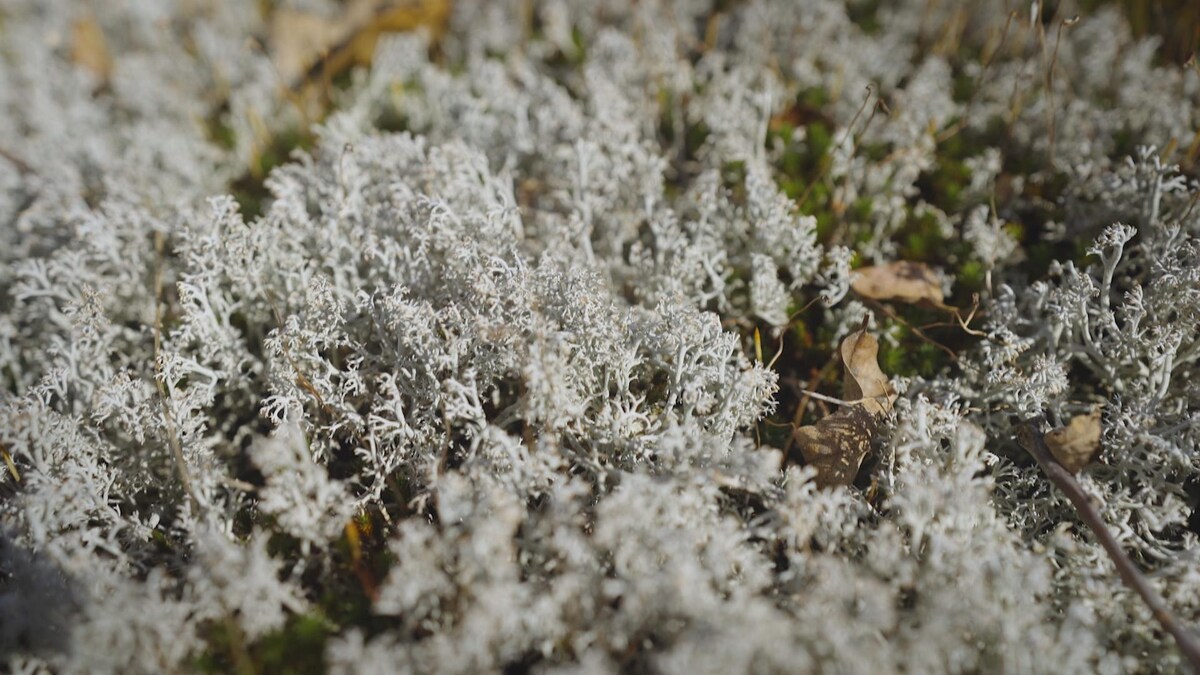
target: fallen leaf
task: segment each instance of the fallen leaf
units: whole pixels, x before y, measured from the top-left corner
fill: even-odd
[[[877,361],[879,348],[878,340],[864,330],[856,332],[844,339],[840,347],[840,355],[844,364],[843,399],[850,401],[858,401],[872,413],[885,412],[884,400],[888,409],[896,397],[888,378],[882,371]]]
[[[75,20],[72,24],[71,31],[71,48],[70,57],[72,62],[90,73],[102,82],[107,82],[111,74],[112,66],[112,59],[102,29],[94,17],[86,16]]]
[[[273,60],[280,75],[293,89],[300,89],[314,79],[323,80],[334,76],[352,66],[369,64],[374,55],[376,45],[382,34],[426,27],[436,34],[440,32],[449,14],[449,0],[350,0],[341,14],[333,18],[311,12],[281,9],[272,14],[269,34]]]
[[[1072,473],[1077,473],[1090,462],[1100,447],[1102,433],[1101,412],[1098,406],[1088,414],[1074,416],[1066,426],[1054,429],[1045,434],[1044,440],[1051,453],[1062,466]]]
[[[272,13],[269,31],[272,58],[277,72],[285,82],[292,82],[298,79],[325,53],[348,35],[354,26],[343,17],[332,19],[310,12],[286,9],[279,9]],[[355,7],[363,3],[352,3]]]
[[[907,261],[896,261],[885,265],[864,267],[854,270],[854,278],[850,286],[857,294],[865,298],[880,301],[892,301],[913,304],[927,304],[940,309],[952,309],[944,304],[944,296],[939,275],[926,264]]]
[[[897,396],[878,364],[878,340],[863,329],[845,337],[840,346],[839,353],[844,365],[843,398],[851,403],[811,425],[799,427],[793,436],[807,465],[816,468],[815,483],[820,487],[847,485],[852,483],[886,414]]]
[[[864,458],[868,454],[874,436],[878,429],[880,419],[860,405],[845,407],[827,416],[815,424],[801,427],[795,433],[796,442],[807,464],[817,470],[814,481],[818,487],[849,485],[853,482]]]

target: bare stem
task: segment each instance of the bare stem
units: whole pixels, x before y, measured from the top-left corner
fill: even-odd
[[[0,157],[12,164],[22,175],[27,175],[36,173],[31,166],[21,158],[0,146]]]
[[[155,292],[155,319],[153,340],[156,374],[155,381],[160,397],[168,439],[180,481],[195,508],[199,509],[202,504],[191,481],[169,393],[163,376],[161,353],[164,311],[163,282],[163,273],[165,250],[165,237],[162,232],[156,232],[154,240],[155,248],[154,286]]]
[[[1055,459],[1046,445],[1041,430],[1041,419],[1022,422],[1018,427],[1018,441],[1034,457],[1045,474],[1067,497],[1075,508],[1080,518],[1092,531],[1115,565],[1123,582],[1138,594],[1164,630],[1171,634],[1194,673],[1200,674],[1200,641],[1173,613],[1167,604],[1124,551],[1075,477]]]

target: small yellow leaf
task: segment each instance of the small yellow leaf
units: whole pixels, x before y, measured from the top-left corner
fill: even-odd
[[[6,465],[9,472],[17,482],[21,482],[21,476],[12,457],[2,445],[0,445],[0,453]]]
[[[949,309],[944,303],[944,296],[938,274],[926,264],[907,261],[896,261],[885,265],[864,267],[854,270],[855,276],[851,284],[852,289],[859,295],[865,298],[880,301],[891,301],[915,304],[924,303],[938,308]]]
[[[112,66],[112,59],[101,27],[91,15],[74,20],[71,30],[71,49],[70,56],[73,63],[89,72],[102,82],[106,82],[111,74]]]
[[[1054,429],[1045,434],[1044,440],[1051,453],[1063,467],[1072,473],[1077,473],[1091,461],[1101,444],[1102,427],[1100,408],[1095,408],[1090,414],[1074,416],[1066,426]]]
[[[347,543],[350,550],[352,561],[358,563],[362,557],[362,544],[359,530],[356,522],[352,519],[345,524],[344,529]]]

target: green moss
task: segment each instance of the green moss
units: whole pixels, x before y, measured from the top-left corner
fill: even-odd
[[[320,617],[304,615],[292,618],[283,629],[269,634],[259,641],[252,653],[256,658],[259,673],[278,673],[282,675],[298,675],[324,672],[324,653],[325,645],[331,633],[331,626]]]
[[[931,212],[918,215],[912,213],[895,236],[899,246],[898,259],[921,262],[944,270],[955,277],[955,283],[947,303],[956,306],[967,306],[970,302],[971,296],[984,288],[987,268],[970,245],[958,236],[947,238],[943,232],[936,215]]]
[[[968,260],[961,265],[957,270],[956,277],[956,294],[965,292],[974,293],[981,291],[984,287],[986,275],[986,269],[983,263],[977,260]]]
[[[851,205],[848,214],[852,220],[862,223],[869,223],[874,210],[873,198],[864,196],[856,199]]]
[[[943,236],[937,217],[934,213],[926,213],[918,215],[911,214],[902,228],[898,231],[896,236],[900,244],[899,259],[920,262],[931,262],[936,263],[944,259],[947,242]]]
[[[151,533],[151,540],[159,551],[165,553],[173,552],[174,548],[174,544],[167,536],[164,532],[158,529],[154,529]]]
[[[219,673],[234,672],[231,655],[235,638],[232,634],[231,627],[224,623],[217,623],[207,628],[204,632],[204,640],[207,646],[207,650],[193,659],[192,664],[193,670],[203,673]]]
[[[891,376],[931,378],[953,367],[954,361],[947,352],[919,336],[911,328],[894,322],[888,330],[898,340],[894,345],[887,341],[881,341],[879,360],[882,369]]]
[[[957,72],[954,78],[952,88],[952,96],[955,101],[960,103],[964,103],[970,100],[975,93],[978,83],[978,78],[963,72]]]
[[[860,143],[856,151],[858,155],[864,157],[871,162],[880,162],[892,154],[894,148],[891,144],[885,143]]]
[[[587,49],[586,40],[581,30],[577,27],[573,27],[571,32],[572,44],[574,48],[574,52],[568,56],[575,65],[581,65],[586,59]]]
[[[710,135],[710,131],[706,124],[701,123],[699,124],[691,125],[686,129],[685,144],[685,150],[688,156],[694,156],[698,151],[707,141]]]
[[[947,141],[937,154],[934,167],[919,177],[916,184],[923,199],[948,213],[957,213],[965,207],[964,194],[971,181],[972,173],[964,161],[973,154],[968,152],[960,134]]]
[[[235,147],[236,141],[235,133],[232,127],[226,122],[222,113],[218,112],[208,117],[205,122],[205,129],[209,140],[223,150],[231,150]]]
[[[823,87],[810,87],[799,92],[797,96],[797,102],[813,110],[820,110],[831,102],[828,92]]]
[[[883,4],[882,0],[867,0],[860,2],[847,3],[847,16],[854,23],[867,35],[875,35],[882,26],[878,17],[878,10]]]
[[[409,118],[398,105],[387,105],[375,119],[375,126],[379,131],[389,133],[397,133],[410,131]]]
[[[814,122],[806,127],[806,135],[805,139],[812,168],[818,168],[821,162],[828,154],[833,144],[833,137],[832,132],[824,122]]]
[[[238,204],[245,220],[250,221],[262,215],[270,194],[265,185],[265,181],[271,170],[286,162],[296,150],[310,150],[316,141],[312,133],[296,129],[289,129],[276,134],[262,150],[244,175],[232,183],[230,187],[231,193]]]
[[[805,165],[806,152],[803,146],[792,141],[794,137],[796,128],[788,123],[781,123],[777,129],[771,135],[783,140],[784,149],[775,167],[784,178],[796,179],[804,175],[806,170]]]
[[[1113,155],[1117,157],[1136,156],[1139,140],[1143,138],[1127,126],[1125,126],[1113,134],[1112,138],[1113,142]]]
[[[800,200],[806,191],[810,193],[806,206],[821,202],[811,193],[816,189],[809,187],[814,181],[818,181],[826,170],[829,150],[832,144],[832,137],[828,128],[824,123],[818,121],[805,126],[806,133],[802,141],[796,142],[795,137],[796,126],[786,122],[778,124],[771,133],[772,143],[782,142],[783,150],[776,164],[777,174],[777,181],[781,190],[794,200]]]
[[[192,661],[193,669],[205,673],[267,673],[285,675],[304,675],[324,672],[324,647],[333,630],[327,621],[315,615],[292,616],[281,629],[271,632],[252,644],[246,644],[240,630],[234,621],[215,622],[208,627],[204,636],[208,649]]]

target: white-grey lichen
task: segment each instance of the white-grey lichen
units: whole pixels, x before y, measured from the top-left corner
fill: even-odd
[[[307,634],[330,672],[952,672],[1065,673],[1182,672],[1187,666],[1136,595],[1121,586],[1104,551],[1013,439],[1013,420],[1043,415],[1056,425],[1102,405],[1103,449],[1079,477],[1119,540],[1185,621],[1200,615],[1196,487],[1200,478],[1200,215],[1192,142],[1200,125],[1200,73],[1166,64],[1115,8],[1076,13],[994,0],[972,4],[846,0],[545,0],[454,0],[446,29],[384,35],[371,62],[333,89],[327,117],[313,123],[270,59],[268,9],[339,16],[342,2],[3,0],[0,20],[0,659],[12,672],[172,672],[237,668]],[[957,353],[936,372],[895,378],[900,392],[856,485],[823,490],[772,433],[825,362],[778,368],[771,356],[827,350],[868,321],[888,350],[904,344],[903,326],[851,291],[851,266],[912,255],[917,234],[943,247],[924,257],[977,278],[979,307]],[[81,21],[102,33],[111,68],[98,74],[72,55]],[[314,140],[261,177],[271,140],[291,133]],[[247,180],[267,196],[246,198]]]

